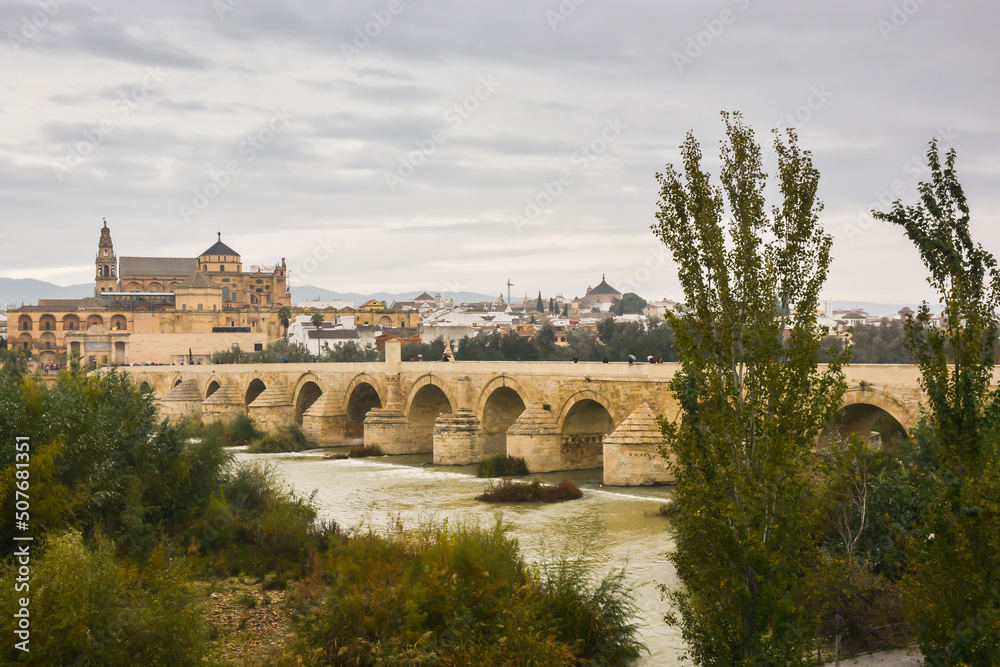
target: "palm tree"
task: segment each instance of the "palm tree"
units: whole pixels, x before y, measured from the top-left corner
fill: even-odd
[[[286,339],[287,339],[288,329],[292,315],[291,310],[288,306],[281,306],[278,311],[278,317],[280,322],[284,329]]]

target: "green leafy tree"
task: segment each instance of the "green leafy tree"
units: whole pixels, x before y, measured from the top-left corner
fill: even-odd
[[[955,172],[955,150],[948,151],[943,165],[936,142],[932,140],[927,155],[932,180],[918,184],[919,203],[907,207],[897,200],[889,212],[873,212],[875,218],[901,226],[917,249],[930,274],[929,282],[940,294],[945,324],[941,329],[932,325],[929,306],[924,302],[916,316],[905,323],[906,343],[921,371],[921,383],[929,403],[923,420],[934,436],[939,481],[930,506],[924,535],[913,541],[912,570],[904,580],[908,612],[928,664],[964,664],[982,666],[1000,664],[1000,424],[1000,393],[990,387],[997,334],[995,320],[1000,300],[1000,281],[995,258],[971,239],[969,206]]]
[[[384,352],[369,344],[363,346],[359,343],[355,341],[348,341],[332,348],[326,347],[319,361],[326,362],[375,362],[384,360]]]
[[[545,313],[544,303],[540,291],[539,291],[536,303],[536,310],[541,313]]]
[[[655,230],[676,261],[688,311],[684,317],[668,314],[682,368],[671,381],[682,411],[677,422],[661,421],[667,451],[674,453],[677,482],[671,528],[677,549],[669,556],[683,585],[667,591],[676,611],[667,618],[680,627],[694,661],[703,665],[801,664],[817,621],[808,604],[810,575],[815,569],[819,514],[806,473],[815,439],[836,410],[845,388],[841,357],[831,351],[831,364],[822,370],[818,366],[822,338],[816,320],[819,291],[827,276],[832,240],[818,221],[822,203],[816,198],[819,176],[808,151],[800,151],[794,131],[775,137],[780,203],[767,215],[760,147],[739,115],[723,114],[727,134],[721,150],[721,188],[713,185],[702,167],[702,149],[690,132],[682,147],[683,172],[670,165],[657,178],[662,189]]]
[[[622,295],[621,299],[616,301],[612,309],[613,312],[618,315],[631,314],[641,314],[646,306],[647,301],[633,292],[629,292]]]

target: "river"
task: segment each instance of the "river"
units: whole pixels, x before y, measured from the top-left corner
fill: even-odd
[[[238,454],[240,460],[271,461],[295,491],[308,496],[316,489],[315,501],[321,518],[332,518],[344,528],[363,524],[383,527],[398,515],[407,526],[424,519],[477,520],[488,525],[499,508],[527,559],[534,562],[564,556],[590,558],[599,574],[623,567],[635,590],[642,617],[641,637],[651,652],[634,664],[644,667],[679,665],[684,646],[679,631],[666,625],[663,618],[669,607],[661,598],[657,584],[676,585],[676,577],[666,557],[672,545],[666,530],[666,520],[655,513],[670,495],[669,487],[601,487],[601,469],[534,475],[529,477],[551,482],[569,477],[585,492],[581,499],[553,504],[519,504],[493,505],[474,500],[488,482],[475,476],[475,466],[433,466],[430,454],[338,460],[324,460],[323,454],[340,451],[336,449],[281,455]]]

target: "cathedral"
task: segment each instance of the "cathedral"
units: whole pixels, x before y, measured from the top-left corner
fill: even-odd
[[[217,310],[250,306],[276,307],[292,305],[287,287],[287,268],[284,260],[272,267],[253,266],[249,272],[244,272],[241,256],[222,241],[220,232],[217,242],[195,258],[116,256],[110,231],[105,220],[101,233],[96,260],[95,299],[107,294],[139,293],[152,296],[173,293],[179,310],[189,310],[185,306],[202,306],[196,310]],[[202,298],[189,303],[192,289]]]

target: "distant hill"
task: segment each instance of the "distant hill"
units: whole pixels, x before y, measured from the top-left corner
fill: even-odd
[[[83,298],[93,296],[94,290],[94,282],[66,286],[62,286],[34,279],[17,279],[0,277],[0,306],[15,305],[34,305],[41,299],[64,299]],[[291,288],[293,305],[301,301],[318,299],[325,300],[340,299],[353,302],[359,305],[371,299],[378,299],[390,304],[395,300],[406,300],[421,294],[423,290],[400,293],[379,292],[367,294],[337,292],[315,286],[308,285]],[[469,292],[442,293],[444,298],[451,298],[457,303],[493,300],[495,296]]]
[[[46,282],[33,279],[16,279],[0,277],[0,305],[6,306],[11,304],[16,306],[37,304],[39,299],[66,299],[92,297],[94,293],[94,282],[65,286],[61,286]]]
[[[331,300],[338,299],[353,302],[356,307],[372,299],[377,299],[389,305],[396,300],[408,300],[421,294],[424,290],[399,293],[378,292],[369,294],[351,293],[342,293],[314,286],[307,285],[291,287],[292,305],[300,305],[303,301],[316,300]],[[478,293],[468,292],[446,293],[442,292],[442,298],[451,299],[456,303],[487,301],[495,300],[496,297]],[[436,292],[432,290],[426,290],[433,296]]]

